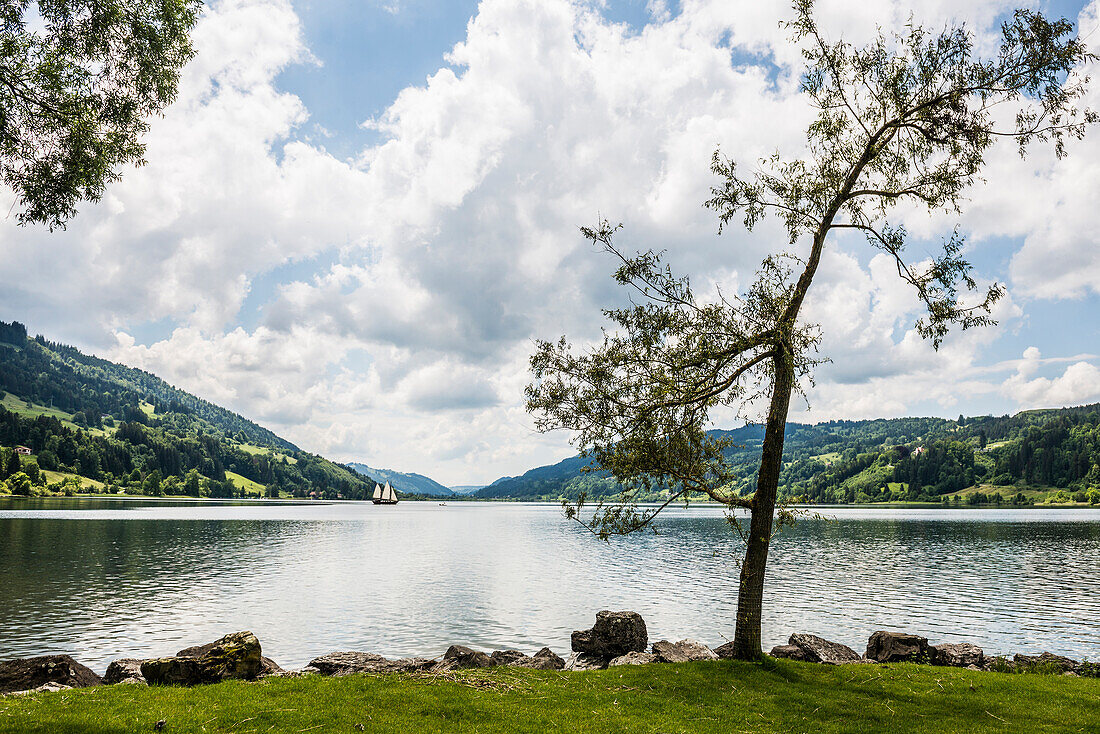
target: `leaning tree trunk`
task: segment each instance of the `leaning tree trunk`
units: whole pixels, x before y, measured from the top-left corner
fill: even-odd
[[[794,383],[794,366],[792,357],[786,345],[781,345],[779,354],[774,357],[774,384],[768,416],[756,491],[752,503],[745,558],[741,571],[733,655],[741,660],[757,660],[763,656],[761,638],[762,604],[766,568],[781,467],[786,420]]]

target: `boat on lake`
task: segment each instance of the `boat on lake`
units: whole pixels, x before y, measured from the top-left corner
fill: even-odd
[[[398,500],[395,492],[391,484],[387,481],[384,486],[376,484],[372,497],[372,502],[377,505],[388,505],[397,504]]]

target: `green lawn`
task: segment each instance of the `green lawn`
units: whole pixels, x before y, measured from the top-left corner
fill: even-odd
[[[71,427],[76,425],[71,422],[73,414],[45,406],[38,405],[20,398],[10,393],[3,393],[3,397],[0,401],[1,406],[11,412],[31,417],[42,415],[51,416],[63,421]]]
[[[225,473],[226,478],[232,482],[235,487],[242,489],[248,494],[263,495],[265,490],[265,486],[236,473],[227,470]]]
[[[584,673],[565,673],[502,668],[437,676],[353,676],[342,678],[269,679],[255,684],[232,682],[190,689],[118,686],[0,699],[0,732],[105,733],[152,732],[155,721],[166,720],[165,732],[491,732],[858,732],[923,733],[968,732],[1096,732],[1100,716],[1100,680],[989,673],[911,665],[827,667],[781,660],[763,665],[717,662],[629,667]]]
[[[102,490],[105,486],[103,482],[71,473],[46,470],[41,470],[45,476],[48,483],[54,483],[62,481],[69,478],[75,478],[79,480],[82,487],[87,488],[92,488],[98,491]]]

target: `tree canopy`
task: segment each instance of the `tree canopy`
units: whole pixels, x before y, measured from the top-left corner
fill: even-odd
[[[193,54],[189,35],[201,6],[200,0],[8,0],[0,5],[0,181],[13,189],[21,206],[18,222],[63,226],[75,213],[80,200],[98,201],[108,183],[120,178],[119,167],[128,164],[141,164],[149,117],[162,111],[176,96],[180,70]]]

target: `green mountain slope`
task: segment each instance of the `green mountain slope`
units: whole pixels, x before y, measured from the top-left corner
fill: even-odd
[[[222,497],[256,495],[363,499],[373,490],[373,481],[359,472],[307,452],[248,419],[174,387],[147,372],[86,355],[74,348],[50,342],[40,336],[31,339],[21,324],[0,322],[0,448],[0,480],[7,480],[22,470],[31,480],[31,490],[21,483],[20,490],[37,491],[48,481],[73,477],[65,486],[76,492],[89,487],[134,494],[207,496]],[[30,448],[33,460],[18,459],[12,449],[18,445]]]
[[[1065,409],[1028,411],[1011,416],[950,419],[908,418],[861,421],[832,421],[815,425],[787,424],[780,492],[804,502],[839,503],[886,501],[939,501],[959,494],[973,502],[991,499],[1034,500],[1036,488],[1065,501],[1100,501],[1100,403]],[[543,499],[576,498],[582,491],[593,497],[614,497],[623,489],[604,472],[582,470],[590,463],[577,455],[553,465],[535,468],[518,477],[504,477],[477,492],[479,498]],[[764,429],[750,425],[730,431],[712,431],[733,441],[725,456],[740,477],[731,488],[745,496],[755,491],[755,471],[758,465]],[[656,491],[639,499],[657,499],[664,493]]]
[[[394,489],[401,493],[448,497],[455,494],[452,490],[423,475],[412,473],[405,473],[389,470],[372,468],[364,464],[351,462],[347,466],[380,482],[390,482]]]

